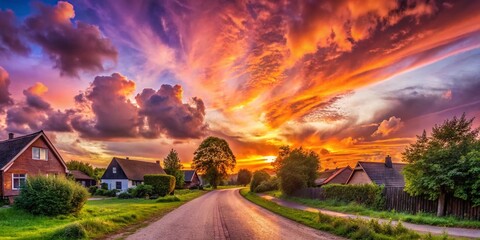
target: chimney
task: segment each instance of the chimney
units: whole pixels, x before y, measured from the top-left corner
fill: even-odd
[[[127,155],[126,160],[129,160],[129,157]]]
[[[385,166],[388,168],[392,168],[393,166],[391,158],[388,154],[387,157],[385,159]]]
[[[14,133],[9,133],[8,136],[9,138],[7,139],[13,139],[14,137]]]

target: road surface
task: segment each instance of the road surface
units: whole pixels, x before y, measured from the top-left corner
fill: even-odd
[[[238,189],[226,189],[213,191],[204,195],[185,204],[161,218],[161,219],[140,230],[126,238],[131,240],[164,239],[186,239],[197,240],[210,239],[214,240],[221,239],[267,239],[271,240],[284,239],[292,240],[297,239],[342,239],[342,238],[320,231],[307,227],[272,213],[248,201],[241,196]]]

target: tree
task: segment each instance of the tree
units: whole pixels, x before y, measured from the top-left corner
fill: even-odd
[[[292,150],[283,158],[278,167],[279,169],[277,173],[280,179],[280,188],[284,194],[290,195],[296,191],[296,190],[301,188],[315,186],[314,182],[317,176],[317,171],[319,167],[319,156],[314,152],[309,150],[305,150],[300,147]]]
[[[98,180],[97,176],[96,176],[94,167],[88,163],[80,162],[81,161],[71,160],[73,161],[66,162],[67,168],[70,170],[78,170],[95,179],[96,180]]]
[[[270,176],[266,171],[262,170],[258,170],[253,173],[252,181],[250,187],[250,191],[252,192],[256,191],[255,190],[262,182],[267,181],[270,179]]]
[[[246,169],[240,169],[238,173],[237,180],[237,184],[243,185],[246,186],[251,181],[252,175],[251,171],[250,171]]]
[[[432,200],[438,199],[437,216],[443,216],[445,212],[445,199],[447,194],[452,194],[456,197],[466,200],[472,200],[476,205],[480,205],[480,155],[478,152],[480,149],[480,140],[478,139],[479,129],[472,129],[472,123],[474,118],[467,120],[464,113],[460,118],[454,117],[450,120],[447,119],[443,124],[433,126],[431,136],[428,136],[424,130],[421,136],[417,136],[417,141],[407,147],[403,153],[403,159],[409,163],[403,170],[406,182],[405,191],[414,196],[425,195]]]
[[[227,172],[228,170],[232,171],[236,164],[236,159],[227,142],[223,139],[215,137],[210,136],[203,141],[198,148],[194,153],[194,157],[192,167],[201,173],[204,173],[206,178],[215,189],[221,180],[227,176]]]
[[[276,173],[278,174],[280,166],[282,162],[290,153],[290,147],[287,145],[283,145],[285,146],[280,146],[278,155],[277,156],[274,162],[272,162],[272,165]]]
[[[169,153],[164,159],[164,169],[166,173],[175,177],[176,181],[176,188],[182,188],[184,183],[184,174],[181,170],[183,167],[178,156],[178,153],[173,149],[171,149]]]

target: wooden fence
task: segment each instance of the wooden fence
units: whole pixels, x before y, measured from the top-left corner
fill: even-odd
[[[403,187],[385,187],[383,194],[385,201],[384,210],[394,210],[398,212],[417,213],[423,212],[424,213],[436,213],[437,209],[437,201],[428,200],[427,198],[419,196],[415,197],[411,196],[403,190]],[[452,196],[446,196],[446,215],[449,215],[464,219],[480,220],[480,206],[474,207],[472,203]],[[307,188],[296,191],[293,196],[297,197],[322,200],[326,200],[323,194],[321,188]]]

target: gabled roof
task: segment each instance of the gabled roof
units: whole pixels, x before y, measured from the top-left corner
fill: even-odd
[[[316,185],[320,185],[324,184],[324,181],[334,174],[338,169],[330,169],[332,170],[328,170],[320,172],[315,182]]]
[[[323,184],[326,184],[338,177],[341,176],[339,175],[345,171],[349,171],[347,175],[342,179],[338,179],[337,183],[338,182],[344,184],[347,182],[350,175],[350,173],[354,170],[349,166],[348,166],[336,170],[332,175],[325,180],[324,179]]]
[[[35,141],[39,138],[43,137],[49,146],[65,168],[66,172],[67,170],[66,164],[63,159],[56,149],[42,130],[34,133],[2,141],[0,141],[0,170],[6,170],[12,165],[14,160],[21,154]]]
[[[125,159],[114,157],[113,160],[118,162],[128,179],[133,180],[139,181],[143,181],[144,177],[144,175],[151,174],[166,174],[162,167],[161,167],[159,163],[141,161],[128,159]]]
[[[94,179],[83,172],[78,170],[70,170],[70,174],[76,179],[85,180],[94,180]]]
[[[378,185],[381,185],[397,187],[404,187],[405,183],[404,178],[401,172],[406,165],[405,163],[393,163],[392,169],[387,167],[384,162],[365,162],[359,161],[355,170],[359,171],[357,168],[362,169],[372,181]],[[354,174],[354,171],[350,177]]]
[[[193,181],[193,178],[196,172],[195,170],[181,170],[184,174],[184,181],[190,182]]]

